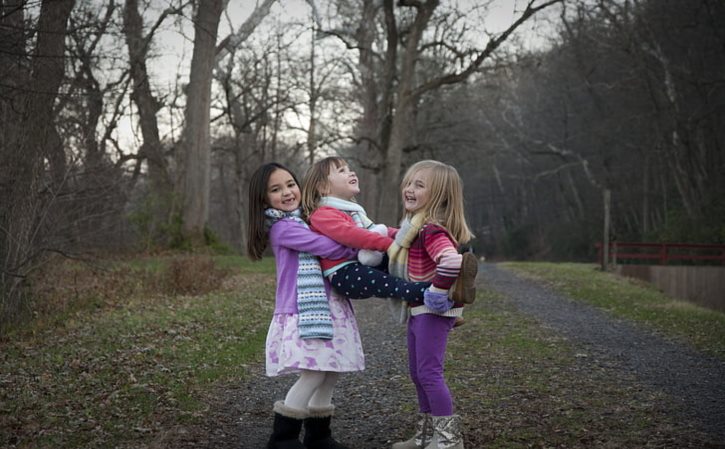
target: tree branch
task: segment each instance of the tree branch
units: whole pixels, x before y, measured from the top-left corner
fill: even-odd
[[[564,0],[549,0],[537,6],[533,6],[536,0],[530,0],[526,8],[520,17],[504,31],[496,37],[490,40],[487,45],[473,62],[462,72],[449,74],[443,76],[429,81],[416,88],[411,95],[415,97],[419,96],[428,91],[436,89],[444,85],[453,84],[463,81],[476,71],[481,64],[521,25],[532,16],[538,12],[548,7],[563,1]]]

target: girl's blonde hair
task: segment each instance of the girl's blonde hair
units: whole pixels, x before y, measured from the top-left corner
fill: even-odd
[[[329,187],[329,175],[333,169],[337,169],[348,165],[344,159],[339,157],[327,157],[313,164],[307,171],[303,181],[301,201],[304,217],[307,218],[319,205],[320,200],[324,193]]]
[[[425,214],[425,221],[436,223],[446,228],[459,245],[469,242],[474,236],[471,232],[465,220],[463,197],[463,184],[457,171],[454,167],[435,160],[424,160],[416,163],[407,170],[401,185],[401,193],[411,182],[413,177],[421,171],[428,170],[428,176],[426,184],[429,194],[428,201],[421,210],[416,212]],[[406,217],[410,218],[411,214],[406,212]]]

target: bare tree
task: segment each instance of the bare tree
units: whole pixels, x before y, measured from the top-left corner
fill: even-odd
[[[400,178],[404,152],[407,148],[416,147],[415,128],[415,115],[416,107],[422,95],[446,85],[460,83],[472,75],[512,33],[537,12],[557,3],[562,0],[551,0],[538,3],[534,0],[528,1],[523,11],[513,23],[506,30],[490,39],[485,48],[477,52],[468,65],[461,71],[449,73],[422,83],[416,82],[416,67],[421,58],[421,54],[425,49],[422,45],[423,35],[429,24],[434,12],[439,5],[439,0],[429,0],[424,2],[403,0],[399,4],[413,9],[414,18],[407,32],[402,50],[400,67],[399,80],[395,90],[390,136],[390,140],[385,149],[384,167],[382,181],[383,191],[397,192]],[[385,222],[396,222],[399,206],[399,195],[381,195],[378,209],[380,218]]]
[[[209,130],[212,76],[215,58],[214,54],[220,17],[226,2],[222,0],[212,0],[197,3],[194,18],[194,48],[191,62],[189,83],[187,87],[187,101],[185,109],[185,123],[181,143],[183,163],[180,189],[181,193],[183,229],[184,234],[195,246],[204,245],[204,230],[208,217],[210,153],[210,134]]]
[[[183,4],[174,8],[170,7],[163,11],[146,35],[143,34],[143,19],[139,11],[138,0],[126,0],[124,8],[124,31],[128,48],[130,72],[133,83],[131,98],[135,103],[139,113],[139,120],[143,141],[142,145],[139,151],[139,159],[148,161],[148,173],[153,190],[159,197],[169,201],[172,190],[171,176],[169,172],[168,164],[163,154],[159,133],[158,119],[156,115],[162,106],[151,90],[150,80],[147,66],[150,44],[156,31],[161,25],[167,16],[180,12],[184,8]]]
[[[368,185],[375,184],[379,192],[388,192],[376,196],[377,204],[368,206],[377,218],[390,223],[397,221],[399,210],[399,196],[389,192],[397,192],[405,153],[417,149],[416,128],[416,109],[423,96],[444,86],[466,81],[523,23],[539,12],[563,0],[540,1],[530,0],[516,19],[504,32],[490,38],[485,48],[478,50],[455,49],[456,42],[436,41],[427,37],[435,14],[441,4],[440,0],[415,1],[401,0],[396,11],[393,0],[383,0],[381,7],[374,1],[362,1],[357,30],[352,33],[349,24],[338,29],[325,29],[319,20],[318,25],[329,35],[337,36],[350,48],[358,50],[358,69],[361,91],[359,100],[363,106],[363,115],[359,122],[358,134],[355,139],[363,153],[360,159],[366,161],[361,166]],[[429,53],[441,47],[448,48],[457,57],[457,66],[462,68],[432,78],[420,79],[420,62]],[[383,14],[383,39],[378,41],[377,21],[372,19],[379,13]],[[374,55],[373,43],[384,43],[385,53]],[[382,63],[376,63],[375,58],[381,59]]]
[[[1,148],[0,163],[2,185],[1,194],[3,206],[0,218],[0,252],[2,256],[0,276],[0,291],[2,299],[2,308],[0,315],[4,318],[14,316],[23,305],[23,281],[42,249],[35,245],[37,228],[44,217],[42,204],[44,167],[43,160],[55,122],[53,115],[53,104],[64,76],[64,60],[65,40],[59,37],[65,36],[69,17],[74,4],[73,0],[42,1],[37,27],[37,38],[35,48],[31,58],[29,78],[22,108],[20,130],[13,141]]]
[[[184,235],[196,246],[204,243],[204,229],[208,220],[210,185],[210,118],[211,92],[213,71],[229,53],[229,49],[238,45],[250,35],[266,15],[275,0],[266,0],[253,11],[237,32],[224,39],[217,48],[216,42],[220,17],[229,0],[214,0],[207,2],[199,2],[196,6],[194,47],[191,64],[189,83],[187,87],[187,102],[185,110],[185,122],[181,145],[181,176],[177,188],[182,199],[181,210]]]

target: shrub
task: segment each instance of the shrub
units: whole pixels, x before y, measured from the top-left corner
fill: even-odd
[[[179,294],[186,295],[198,295],[210,292],[220,288],[223,281],[229,274],[229,270],[221,269],[216,267],[213,260],[210,256],[190,255],[178,256],[170,260],[163,277],[164,292],[173,295]]]

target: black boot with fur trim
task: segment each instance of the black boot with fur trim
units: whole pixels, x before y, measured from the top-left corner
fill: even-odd
[[[348,447],[338,442],[332,437],[330,427],[331,419],[334,414],[334,405],[324,407],[309,407],[308,412],[308,416],[304,421],[305,433],[304,440],[304,444],[307,449],[349,449]]]
[[[273,406],[274,416],[273,432],[267,445],[267,449],[306,449],[299,440],[299,435],[303,424],[303,420],[307,417],[307,412],[304,410],[293,409],[285,405],[283,401],[277,401]]]

